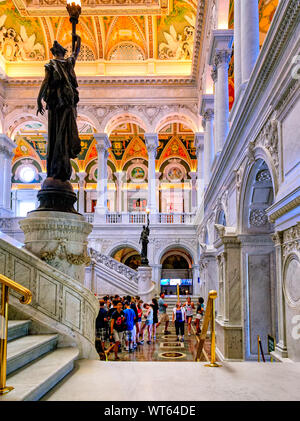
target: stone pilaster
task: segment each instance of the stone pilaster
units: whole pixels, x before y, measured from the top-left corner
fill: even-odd
[[[148,202],[147,206],[151,214],[156,214],[158,211],[156,199],[156,182],[155,161],[157,152],[158,142],[158,135],[155,133],[145,133],[145,141],[148,153]]]
[[[16,147],[16,144],[9,138],[4,134],[0,134],[0,187],[0,217],[7,217],[12,216],[11,203],[11,173],[12,159],[14,155],[13,151]]]
[[[218,233],[218,238],[214,244],[218,251],[218,256],[217,260],[219,265],[218,292],[218,316],[216,320],[216,330],[217,338],[216,343],[218,351],[225,360],[240,360],[244,359],[243,348],[242,302],[241,268],[240,259],[240,242],[237,236],[233,234],[233,230],[221,225],[215,225]]]
[[[102,217],[107,211],[107,168],[108,150],[111,146],[111,144],[108,135],[104,133],[98,133],[93,135],[97,143],[96,147],[98,154],[98,169],[97,192],[97,204],[95,210],[95,223],[98,219],[99,223]]]
[[[277,308],[278,330],[278,341],[275,348],[275,358],[278,354],[280,358],[287,358],[288,356],[287,348],[286,327],[285,301],[284,297],[283,288],[283,255],[282,251],[283,233],[277,230],[272,237],[275,245],[276,265],[277,296]]]

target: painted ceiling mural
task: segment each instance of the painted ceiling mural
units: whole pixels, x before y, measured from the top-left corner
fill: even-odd
[[[159,143],[156,160],[156,167],[159,171],[170,159],[179,161],[187,168],[187,172],[191,171],[195,171],[197,164],[195,147],[194,146],[194,134],[189,128],[180,123],[173,123],[165,126],[159,133]],[[112,146],[109,151],[108,163],[113,172],[118,171],[124,171],[132,160],[137,159],[147,164],[148,155],[144,138],[144,130],[135,124],[131,123],[126,123],[119,126],[111,133],[110,138]],[[15,138],[17,146],[13,160],[13,182],[20,182],[15,179],[15,174],[19,166],[30,163],[36,165],[40,172],[46,172],[46,158],[47,144],[44,136],[46,132],[42,124],[37,122],[27,122],[19,131]],[[79,129],[82,149],[79,157],[72,161],[74,171],[87,171],[87,182],[96,182],[94,169],[97,159],[96,142],[93,135],[93,129],[89,124],[83,121],[79,121]],[[71,181],[76,182],[77,178],[75,174]]]
[[[197,6],[197,2],[192,0],[154,0],[150,1],[140,0],[84,0],[80,19],[76,30],[82,39],[82,49],[79,60],[86,61],[103,60],[107,61],[122,60],[133,61],[150,59],[163,60],[192,61]],[[0,0],[0,53],[8,62],[45,61],[50,58],[50,47],[55,39],[70,50],[71,42],[71,26],[65,8],[65,2],[61,0]],[[119,7],[110,9],[110,5]],[[114,14],[118,11],[121,16]]]

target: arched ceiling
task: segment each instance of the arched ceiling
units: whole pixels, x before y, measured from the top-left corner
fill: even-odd
[[[111,75],[125,75],[151,74],[190,75],[192,67],[197,8],[202,1],[188,0],[82,0],[82,11],[76,31],[82,37],[82,49],[78,60],[86,63],[84,67],[79,65],[78,71],[81,76],[98,74]],[[44,70],[41,64],[51,58],[50,48],[55,39],[70,50],[71,46],[71,26],[66,9],[66,0],[0,0],[0,54],[6,63],[6,73],[10,76],[26,75],[31,76],[43,75]]]

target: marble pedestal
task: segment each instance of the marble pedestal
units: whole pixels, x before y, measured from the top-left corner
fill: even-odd
[[[138,269],[138,294],[145,303],[151,303],[153,298],[155,294],[155,284],[152,280],[152,268],[148,266],[139,266]]]
[[[86,222],[84,217],[80,214],[52,211],[35,211],[28,213],[27,217],[19,222],[21,228],[25,235],[25,248],[52,266],[84,285],[85,267],[89,264],[90,260],[87,254],[87,238],[92,230],[92,225]]]

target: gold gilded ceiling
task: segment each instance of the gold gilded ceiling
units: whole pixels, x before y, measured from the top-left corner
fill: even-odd
[[[197,8],[197,2],[193,0],[83,0],[82,11],[77,30],[82,39],[82,48],[79,59],[78,74],[82,76],[109,75],[173,75],[191,75]],[[51,58],[50,48],[55,39],[71,51],[71,27],[65,6],[66,0],[0,0],[0,58],[6,74],[13,77],[20,76],[43,76],[43,68],[41,64]]]

